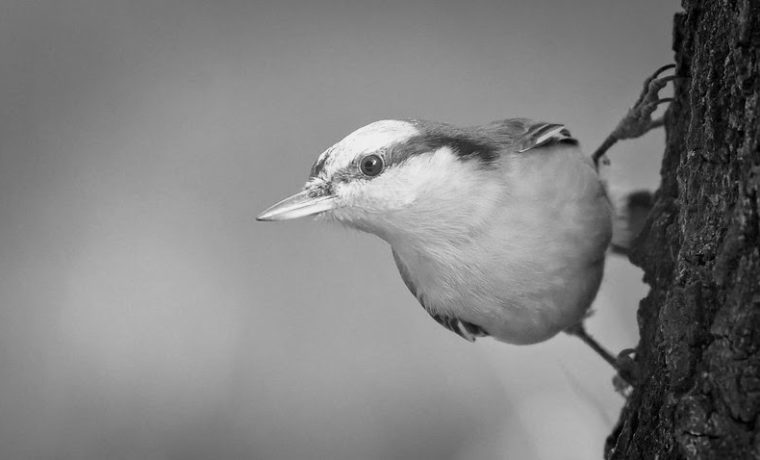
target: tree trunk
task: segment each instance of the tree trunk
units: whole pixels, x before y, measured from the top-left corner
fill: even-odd
[[[760,0],[683,0],[684,12],[675,16],[674,37],[677,73],[691,78],[676,82],[676,95],[666,118],[667,142],[654,208],[631,254],[631,260],[645,271],[644,279],[652,289],[641,302],[638,313],[641,338],[636,357],[645,381],[633,391],[614,433],[607,440],[608,459],[731,459],[760,458],[760,158]]]

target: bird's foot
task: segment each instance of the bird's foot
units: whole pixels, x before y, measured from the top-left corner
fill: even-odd
[[[636,102],[614,130],[611,135],[619,140],[637,138],[643,135],[652,129],[656,128],[664,124],[664,118],[660,117],[656,119],[652,119],[652,114],[660,104],[671,102],[674,99],[670,97],[664,98],[659,98],[659,92],[670,82],[680,77],[675,76],[659,77],[662,73],[675,67],[674,63],[660,68],[644,82],[643,90]]]
[[[581,322],[565,330],[566,333],[573,335],[579,338],[588,345],[615,369],[617,373],[613,380],[613,384],[618,392],[627,397],[631,390],[631,388],[636,386],[640,381],[640,373],[637,364],[632,356],[636,351],[633,349],[625,349],[615,357],[586,332],[583,322]]]
[[[674,75],[662,77],[659,76],[668,70],[675,68],[673,63],[660,68],[645,81],[642,92],[635,103],[599,148],[592,156],[596,165],[613,144],[620,140],[637,138],[642,136],[653,129],[664,125],[664,116],[653,119],[652,115],[659,105],[673,101],[672,97],[660,98],[659,93],[669,82],[682,77]]]
[[[613,378],[613,385],[616,391],[627,398],[631,393],[633,388],[641,383],[641,374],[639,367],[634,358],[635,353],[635,349],[623,349],[618,355],[614,366],[618,372]]]

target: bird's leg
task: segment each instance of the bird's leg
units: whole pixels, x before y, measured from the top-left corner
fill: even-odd
[[[675,76],[659,77],[663,72],[675,68],[674,64],[670,64],[657,69],[644,83],[642,91],[634,105],[592,155],[592,160],[597,168],[600,161],[611,147],[620,140],[638,138],[653,129],[664,125],[664,117],[653,119],[652,115],[660,104],[671,102],[674,98],[660,98],[659,93],[669,82],[681,77]],[[631,356],[635,351],[630,349],[622,351],[618,356],[614,356],[587,333],[584,326],[583,321],[565,330],[568,334],[576,336],[588,345],[617,371],[616,386],[619,391],[623,392],[628,385],[636,386],[640,381],[640,373],[634,360]]]
[[[614,368],[618,373],[618,377],[627,384],[634,386],[639,382],[639,378],[636,364],[630,356],[634,350],[624,350],[616,357],[603,347],[592,337],[586,331],[582,321],[564,331],[579,338],[590,347]],[[619,390],[623,391],[625,384],[616,384]]]
[[[643,90],[634,104],[623,118],[592,155],[593,164],[598,168],[599,162],[610,148],[620,140],[638,138],[653,129],[664,125],[664,117],[653,119],[652,115],[660,104],[672,102],[673,98],[660,98],[659,93],[669,82],[681,77],[673,75],[664,77],[659,77],[663,73],[676,67],[673,63],[657,69],[644,83]],[[635,386],[641,379],[636,364],[631,356],[636,351],[630,349],[622,351],[617,357],[613,355],[603,347],[587,333],[582,321],[564,332],[579,338],[588,345],[618,372],[616,386],[622,393],[627,384]],[[629,200],[628,207],[636,203]],[[650,201],[651,196],[647,195]]]
[[[638,138],[651,130],[664,125],[664,117],[652,119],[652,114],[660,104],[671,102],[674,98],[659,98],[659,91],[667,85],[667,83],[681,77],[675,76],[659,77],[663,72],[675,68],[674,63],[660,68],[645,81],[643,90],[633,106],[623,118],[612,132],[592,155],[594,163],[597,167],[600,160],[610,148],[619,140]]]

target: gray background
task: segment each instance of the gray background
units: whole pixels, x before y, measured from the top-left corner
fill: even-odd
[[[635,97],[646,74],[671,60],[670,29],[678,1],[557,0],[424,2],[62,1],[3,1],[0,11],[0,458],[85,459],[597,459],[623,401],[611,388],[612,370],[574,338],[562,336],[540,345],[519,348],[484,339],[472,346],[433,322],[403,286],[385,243],[373,237],[307,221],[272,224],[256,223],[253,217],[271,203],[299,189],[316,155],[352,130],[379,118],[418,117],[471,125],[514,115],[565,123],[590,149],[603,139]],[[589,328],[615,351],[636,343],[635,308],[644,291],[639,272],[622,259],[612,259]],[[663,133],[615,147],[609,177],[620,189],[656,186]]]

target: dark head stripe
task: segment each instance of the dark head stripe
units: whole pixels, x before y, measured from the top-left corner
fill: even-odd
[[[479,139],[461,134],[426,133],[414,137],[405,142],[396,145],[387,150],[386,155],[388,166],[400,164],[412,157],[426,153],[431,153],[448,146],[454,155],[463,160],[479,160],[487,164],[491,163],[499,154],[499,149],[484,139]]]
[[[520,145],[524,143],[530,149],[536,147],[558,143],[577,144],[577,140],[573,138],[567,129],[563,129],[547,139],[543,139],[539,146],[535,141],[551,130],[563,126],[558,124],[539,122],[521,118],[514,118],[496,121],[486,125],[469,128],[460,128],[448,124],[417,120],[405,120],[419,130],[420,134],[400,143],[385,147],[374,153],[382,155],[384,159],[386,168],[396,166],[415,156],[436,151],[447,146],[461,161],[477,161],[488,168],[500,155],[502,151],[519,150]],[[356,158],[345,170],[335,172],[331,179],[335,181],[349,181],[353,179],[364,179],[369,180],[373,178],[362,175],[357,166],[360,158]],[[327,162],[331,156],[331,148],[317,159],[311,168],[310,177],[316,177],[323,173]]]

